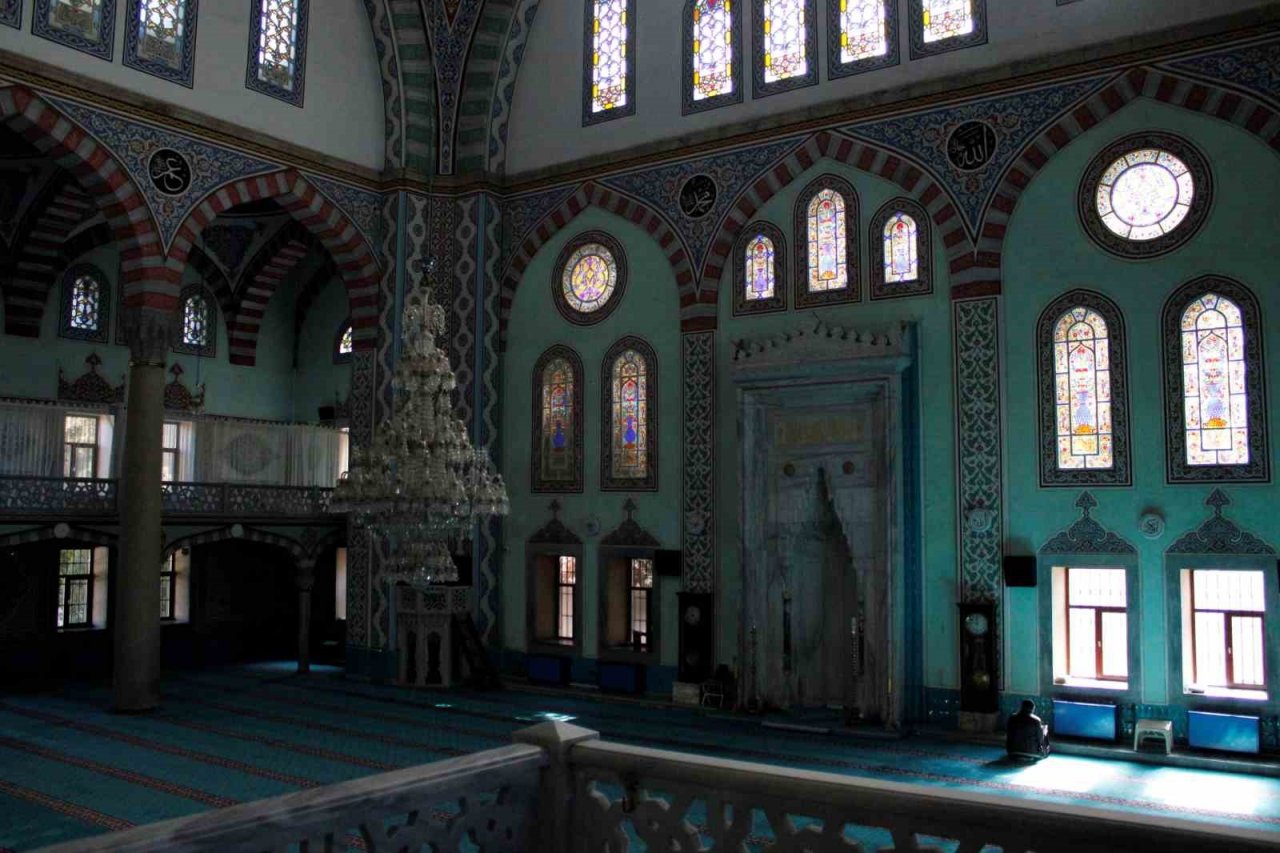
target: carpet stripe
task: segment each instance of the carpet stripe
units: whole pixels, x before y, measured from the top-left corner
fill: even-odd
[[[110,831],[117,831],[132,828],[135,824],[126,820],[22,786],[0,779],[0,792],[16,798],[48,808],[58,813]]]

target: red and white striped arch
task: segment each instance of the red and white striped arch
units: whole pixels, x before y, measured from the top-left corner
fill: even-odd
[[[171,288],[164,272],[164,253],[159,231],[144,198],[122,165],[107,147],[24,85],[0,86],[0,120],[74,176],[102,210],[121,249],[121,285],[127,307],[148,306],[172,311],[177,300],[176,288]]]
[[[317,239],[332,256],[347,289],[356,350],[372,350],[375,345],[377,329],[379,268],[373,251],[359,231],[346,215],[295,170],[287,169],[265,175],[232,181],[213,191],[193,209],[176,233],[165,261],[166,275],[176,295],[187,258],[203,230],[222,212],[242,204],[269,199],[274,200]]]
[[[236,289],[237,303],[228,323],[230,363],[251,366],[256,363],[256,349],[260,336],[262,320],[272,297],[281,284],[315,247],[308,231],[295,223],[288,224],[260,250],[242,275]]]
[[[664,253],[671,268],[679,293],[683,329],[686,309],[696,304],[694,276],[689,254],[683,241],[665,218],[645,203],[593,182],[587,182],[547,215],[525,236],[513,256],[503,276],[500,294],[500,343],[504,347],[515,292],[528,265],[541,247],[588,208],[594,206],[611,212],[634,223],[650,234]]]

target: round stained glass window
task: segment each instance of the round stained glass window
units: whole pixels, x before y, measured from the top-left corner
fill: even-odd
[[[616,264],[611,253],[602,245],[591,243],[578,248],[570,258],[563,275],[563,285],[565,298],[574,309],[586,313],[597,312],[608,300],[614,291],[617,275]]]
[[[557,306],[564,317],[574,323],[587,324],[599,322],[612,311],[621,295],[625,280],[625,263],[620,245],[607,235],[597,232],[589,232],[578,237],[568,244],[558,260],[553,288]]]
[[[1120,140],[1098,155],[1088,169],[1081,190],[1081,210],[1087,230],[1094,239],[1111,252],[1129,257],[1150,257],[1171,250],[1193,235],[1202,223],[1206,212],[1211,179],[1203,158],[1189,143],[1172,136],[1152,133],[1136,135]]]

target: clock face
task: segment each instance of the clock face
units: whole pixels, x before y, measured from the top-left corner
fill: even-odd
[[[984,614],[975,612],[966,616],[964,620],[964,627],[971,635],[978,636],[982,636],[986,634],[989,626],[987,617]]]
[[[689,605],[684,612],[684,620],[686,624],[693,626],[699,624],[701,619],[701,609],[695,605]]]

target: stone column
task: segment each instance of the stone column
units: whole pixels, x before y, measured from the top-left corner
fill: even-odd
[[[297,672],[304,675],[310,671],[310,638],[312,599],[312,590],[314,583],[314,564],[304,562],[299,564],[296,579],[298,594],[298,649]]]
[[[123,468],[120,474],[121,549],[116,573],[114,607],[109,617],[114,636],[113,697],[115,710],[128,713],[146,712],[159,706],[160,654],[160,592],[159,575],[162,556],[162,438],[164,411],[165,360],[169,346],[170,314],[150,308],[133,308],[124,317],[131,354],[129,373]]]

